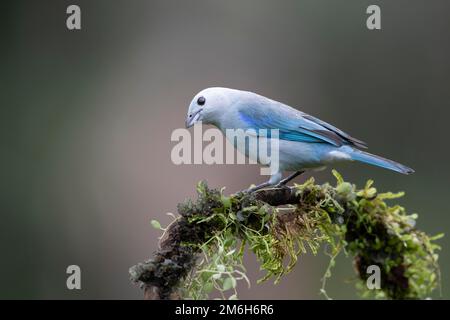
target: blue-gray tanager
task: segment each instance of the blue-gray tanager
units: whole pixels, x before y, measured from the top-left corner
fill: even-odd
[[[271,174],[270,180],[251,189],[253,191],[268,186],[275,185],[279,186],[283,185],[307,169],[318,169],[337,162],[358,161],[388,169],[405,174],[412,174],[414,170],[396,162],[359,150],[366,147],[365,143],[352,137],[339,129],[321,120],[281,103],[251,92],[225,88],[216,87],[204,89],[195,96],[190,104],[186,120],[186,127],[190,127],[199,121],[216,126],[225,134],[228,129],[254,130],[257,134],[262,129],[278,129],[279,164],[276,171]],[[249,151],[247,146],[241,152],[261,163],[260,159]],[[295,171],[292,175],[282,181],[282,171]]]

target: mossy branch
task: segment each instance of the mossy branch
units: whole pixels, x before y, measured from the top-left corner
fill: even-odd
[[[378,193],[370,180],[362,190],[345,181],[334,171],[337,181],[335,188],[329,184],[315,185],[313,178],[303,184],[292,187],[263,189],[249,194],[241,193],[225,196],[222,191],[210,189],[203,181],[197,186],[198,198],[195,202],[190,200],[178,206],[179,216],[166,228],[153,258],[130,268],[131,280],[142,285],[145,299],[205,299],[215,288],[223,298],[237,299],[236,283],[241,280],[249,282],[241,259],[246,246],[256,254],[266,275],[260,282],[275,276],[275,283],[294,267],[299,256],[308,252],[316,254],[322,245],[327,245],[331,261],[323,279],[322,293],[326,296],[325,285],[336,256],[342,251],[354,258],[355,269],[360,280],[358,285],[363,296],[373,296],[378,298],[409,299],[425,298],[438,286],[440,278],[436,251],[440,247],[433,242],[443,235],[431,238],[414,227],[417,215],[407,215],[403,207],[397,206],[388,206],[384,200],[397,198],[404,194]],[[370,275],[367,271],[369,266],[377,266],[380,271],[380,290],[369,290],[366,283]],[[154,225],[160,228],[159,223],[154,220]]]

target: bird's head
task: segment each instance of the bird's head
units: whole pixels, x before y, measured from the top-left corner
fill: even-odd
[[[186,121],[186,127],[188,128],[200,121],[206,124],[211,124],[216,125],[225,111],[232,101],[233,92],[238,91],[231,89],[214,87],[205,89],[196,94],[189,105]]]

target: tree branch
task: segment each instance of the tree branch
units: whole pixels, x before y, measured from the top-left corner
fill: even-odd
[[[382,200],[389,196],[378,196],[375,189],[368,184],[365,189],[358,191],[350,184],[340,181],[335,189],[327,184],[320,186],[309,183],[302,186],[264,189],[250,194],[239,193],[232,195],[232,211],[238,214],[253,206],[270,208],[272,214],[277,214],[276,223],[271,228],[280,230],[290,223],[302,224],[304,220],[298,218],[310,215],[322,209],[336,226],[345,226],[344,243],[354,256],[356,270],[360,278],[364,281],[368,278],[367,267],[371,265],[381,266],[381,281],[386,297],[395,299],[418,298],[424,292],[417,292],[411,285],[412,277],[406,270],[425,273],[419,275],[429,282],[429,292],[437,285],[430,273],[438,273],[436,259],[430,239],[423,233],[414,229],[408,222],[404,213],[392,213]],[[129,269],[132,281],[140,284],[144,290],[144,299],[181,299],[179,290],[180,284],[196,266],[200,246],[204,244],[213,237],[215,233],[223,227],[213,219],[200,223],[193,221],[194,217],[211,217],[218,210],[222,210],[224,205],[219,191],[210,189],[204,184],[200,184],[199,197],[195,202],[189,201],[178,206],[179,217],[166,229],[158,249],[152,258]],[[417,248],[405,242],[405,234],[419,239],[421,247],[425,249],[425,253],[419,252]],[[411,254],[423,260],[422,269],[417,270],[408,265]],[[275,207],[294,204],[296,211],[278,212]],[[247,226],[254,224],[257,217],[253,216],[239,222]],[[367,229],[367,223],[361,224],[361,219],[369,216],[370,230]],[[393,230],[392,217],[396,219],[395,226],[400,223],[400,229]],[[388,220],[382,215],[393,214]],[[316,226],[320,229],[320,221]],[[236,237],[242,236],[237,232]]]

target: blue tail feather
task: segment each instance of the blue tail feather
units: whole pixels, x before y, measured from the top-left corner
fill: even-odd
[[[351,153],[351,158],[354,160],[380,167],[398,172],[404,174],[410,174],[414,173],[414,170],[406,166],[391,160],[375,155],[359,150],[354,149]]]

